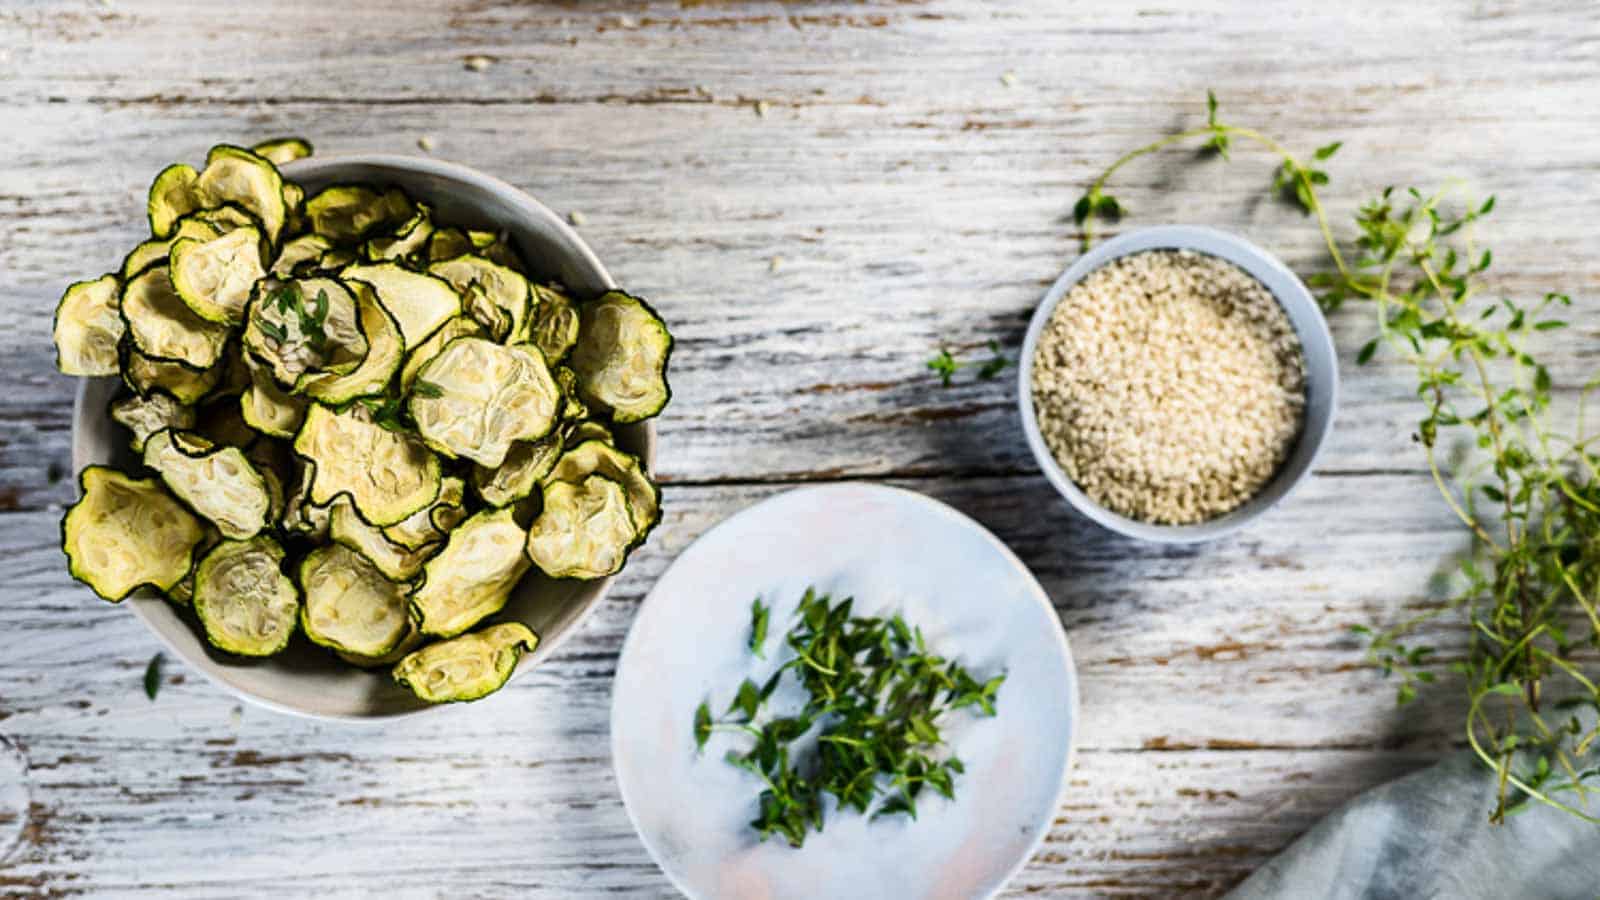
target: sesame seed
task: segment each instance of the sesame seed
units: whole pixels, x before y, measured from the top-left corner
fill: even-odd
[[[492,58],[482,55],[471,55],[464,58],[464,67],[469,70],[475,72],[482,72],[488,69],[493,62]]]

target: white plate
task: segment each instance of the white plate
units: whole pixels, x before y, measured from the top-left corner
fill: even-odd
[[[1058,617],[1035,578],[1007,547],[973,520],[941,503],[907,491],[872,485],[834,485],[794,490],[744,510],[706,533],[676,560],[649,594],[625,642],[615,682],[612,715],[613,760],[624,803],[647,848],[672,881],[689,897],[776,900],[780,898],[974,898],[994,894],[1025,863],[1050,826],[1071,760],[1078,700],[1075,670]],[[957,779],[955,801],[924,793],[915,823],[897,816],[872,822],[852,813],[836,815],[829,797],[825,829],[796,850],[779,838],[760,844],[747,823],[755,817],[759,782],[721,759],[727,750],[745,746],[737,735],[717,733],[699,755],[691,735],[694,710],[708,696],[719,714],[744,676],[763,680],[785,657],[778,647],[805,587],[855,598],[855,614],[899,611],[924,630],[932,651],[961,661],[979,679],[1005,671],[995,719],[954,713],[945,731],[967,771]],[[765,662],[747,651],[751,600],[759,595],[774,608]]]

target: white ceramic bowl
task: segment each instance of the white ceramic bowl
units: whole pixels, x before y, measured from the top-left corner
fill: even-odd
[[[1099,244],[1075,261],[1049,290],[1032,317],[1019,359],[1019,397],[1023,426],[1030,449],[1047,478],[1076,510],[1104,527],[1133,538],[1162,543],[1190,543],[1213,539],[1240,530],[1289,494],[1312,467],[1333,422],[1338,398],[1338,360],[1329,330],[1318,305],[1301,280],[1278,259],[1240,236],[1208,227],[1173,225],[1143,228]],[[1158,525],[1132,519],[1105,508],[1088,497],[1060,467],[1041,436],[1033,403],[1032,372],[1038,341],[1058,303],[1074,285],[1091,272],[1120,257],[1156,249],[1186,249],[1218,257],[1236,265],[1262,283],[1282,306],[1299,340],[1306,369],[1306,409],[1301,431],[1292,451],[1272,480],[1244,504],[1222,517],[1191,525]]]
[[[593,296],[616,285],[584,241],[557,215],[514,186],[462,166],[430,159],[383,155],[308,158],[283,166],[284,173],[312,193],[334,182],[359,182],[398,186],[433,205],[440,221],[508,232],[536,277],[558,279],[580,297]],[[279,711],[327,719],[355,720],[380,719],[433,709],[390,681],[386,667],[365,672],[344,663],[298,636],[285,653],[259,662],[230,657],[209,647],[189,615],[146,588],[124,601],[174,653],[219,685],[249,701]],[[606,593],[612,579],[583,582],[550,580],[535,572],[522,579],[500,619],[523,621],[541,637],[537,650],[521,659],[517,675],[554,652]],[[125,465],[135,462],[126,447],[126,433],[109,418],[106,407],[120,387],[117,378],[84,379],[79,388],[74,409],[73,456],[75,472],[95,463]],[[654,469],[655,426],[649,422],[616,428],[618,445],[641,457],[648,469]]]

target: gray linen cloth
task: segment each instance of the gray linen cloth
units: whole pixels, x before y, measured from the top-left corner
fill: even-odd
[[[1469,752],[1461,752],[1432,767],[1369,790],[1323,820],[1227,896],[1229,900],[1471,900],[1595,900],[1600,897],[1600,826],[1532,801],[1530,808],[1496,826],[1487,822],[1497,790],[1493,773]],[[1591,796],[1587,813],[1600,815],[1600,797]],[[1582,808],[1571,793],[1559,795],[1563,802]]]

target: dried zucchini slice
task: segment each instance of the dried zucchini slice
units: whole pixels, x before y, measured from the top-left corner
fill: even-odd
[[[535,313],[530,325],[530,339],[552,365],[564,358],[579,339],[580,317],[577,308],[569,296],[556,285],[535,286]]]
[[[139,586],[149,585],[164,593],[178,583],[191,569],[194,550],[204,535],[200,520],[173,499],[156,479],[135,479],[108,467],[91,465],[80,474],[81,498],[70,507],[63,520],[63,548],[68,560],[69,573],[108,601],[119,602]]]
[[[379,302],[371,286],[355,281],[349,288],[357,295],[362,330],[368,342],[368,350],[360,365],[346,375],[323,374],[302,376],[297,390],[323,403],[334,405],[347,403],[355,399],[383,393],[403,361],[404,347],[400,330],[389,313]]]
[[[161,171],[153,181],[148,196],[147,211],[151,232],[156,238],[165,238],[171,235],[179,219],[202,207],[197,185],[199,173],[190,165],[180,163],[169,166]]]
[[[645,302],[620,291],[612,291],[580,307],[581,320],[579,338],[571,355],[571,364],[579,376],[579,389],[586,403],[608,412],[617,423],[635,422],[657,415],[671,398],[665,371],[674,341],[662,320]]]
[[[368,341],[361,329],[359,304],[354,294],[337,279],[314,277],[276,282],[269,279],[258,282],[247,311],[242,341],[247,352],[268,366],[273,378],[283,387],[296,388],[307,375],[327,374],[344,375],[356,369],[368,353]]]
[[[561,435],[553,434],[536,441],[521,441],[514,443],[500,466],[492,469],[479,466],[474,468],[473,477],[474,486],[482,501],[494,507],[502,507],[518,502],[533,493],[553,468],[562,453]]]
[[[371,525],[381,527],[395,524],[433,503],[439,493],[441,481],[439,460],[414,436],[388,430],[373,421],[369,412],[359,404],[337,413],[319,404],[312,406],[294,441],[294,451],[314,466],[310,498],[314,504],[325,505],[340,496],[349,496],[357,512]]]
[[[611,431],[598,421],[589,420],[576,423],[569,428],[566,433],[564,443],[566,449],[572,449],[589,440],[596,440],[608,445],[614,446],[615,442]]]
[[[513,588],[530,566],[523,549],[527,536],[508,510],[484,510],[468,519],[451,532],[443,550],[425,562],[423,583],[412,593],[412,615],[422,633],[429,636],[452,637],[467,630],[504,607]]]
[[[297,585],[279,570],[285,553],[275,540],[263,535],[246,540],[225,540],[205,555],[196,570],[193,607],[211,644],[221,650],[241,656],[262,657],[277,654],[287,646],[295,630],[301,604]]]
[[[488,308],[475,310],[468,303],[468,312],[489,328],[495,339],[516,341],[522,339],[530,315],[531,287],[527,279],[515,271],[484,258],[472,255],[464,255],[429,265],[428,272],[446,280],[462,295],[464,304],[470,299],[469,286],[476,284]],[[501,313],[506,324],[504,330],[497,330],[495,326],[501,321]]]
[[[252,384],[240,397],[241,416],[249,426],[269,436],[284,439],[292,439],[302,424],[310,401],[307,397],[292,394],[280,388],[268,372],[251,366]]]
[[[140,244],[124,258],[121,270],[123,281],[130,280],[149,266],[166,262],[172,243],[181,238],[192,238],[200,240],[210,240],[221,234],[216,227],[191,214],[179,220],[171,236],[164,239],[151,239]]]
[[[152,359],[132,349],[125,340],[122,349],[122,371],[124,382],[141,396],[150,396],[157,391],[164,391],[183,404],[194,405],[217,388],[226,374],[226,367],[219,364],[198,372],[179,363]]]
[[[355,510],[348,499],[342,497],[329,508],[329,534],[332,540],[359,552],[370,561],[387,577],[395,581],[409,581],[422,571],[424,563],[443,547],[439,542],[412,550],[391,541],[385,536],[383,529],[370,525]]]
[[[424,639],[412,624],[405,635],[394,650],[381,656],[371,657],[336,650],[336,655],[342,660],[357,667],[368,668],[391,666],[418,648]]]
[[[439,262],[473,252],[475,248],[471,241],[463,230],[453,227],[434,230],[428,244],[428,261]]]
[[[446,540],[449,532],[465,518],[467,513],[464,506],[465,480],[455,476],[447,476],[442,479],[439,495],[431,505],[415,513],[402,522],[382,529],[383,535],[392,543],[408,550],[415,551]]]
[[[558,415],[563,421],[572,422],[589,418],[589,409],[581,398],[578,387],[576,374],[569,366],[557,366],[552,373],[562,393],[562,405]]]
[[[222,397],[204,404],[196,412],[196,424],[187,429],[216,445],[246,449],[256,442],[259,434],[243,419],[240,403],[234,397]]]
[[[228,327],[201,319],[180,299],[165,267],[151,267],[127,284],[122,291],[121,313],[135,349],[147,357],[181,363],[197,370],[211,367],[221,358],[228,336]]]
[[[638,458],[599,440],[588,440],[565,452],[545,480],[547,484],[553,482],[580,483],[591,474],[599,474],[622,485],[641,541],[660,520],[660,497],[658,487],[647,477]]]
[[[305,201],[305,214],[313,232],[322,235],[337,244],[359,241],[375,230],[391,228],[414,215],[412,204],[401,190],[391,189],[382,193],[366,185],[335,185],[325,189]]]
[[[531,526],[527,536],[527,555],[539,569],[552,578],[588,580],[608,576],[620,570],[638,534],[623,486],[601,475],[590,475],[580,483],[554,482],[545,486],[542,510]]]
[[[255,282],[266,274],[262,261],[260,232],[255,227],[242,227],[207,241],[183,237],[174,242],[169,253],[169,275],[174,288],[183,301],[196,315],[210,322],[234,325],[243,321],[245,309]]]
[[[501,464],[513,441],[541,439],[555,428],[561,393],[538,351],[530,346],[506,347],[480,338],[462,337],[452,342],[435,358],[422,367],[409,395],[409,409],[422,438],[431,446],[452,457],[466,458],[491,469]]]
[[[324,236],[316,234],[306,234],[287,242],[273,264],[270,274],[281,279],[286,279],[315,267],[324,254],[333,249],[331,242]]]
[[[188,607],[192,605],[195,577],[195,567],[190,570],[177,584],[163,593],[167,600],[179,606]],[[193,557],[196,563],[223,539],[214,527],[203,525],[204,535],[193,551]]]
[[[478,244],[478,232],[469,232],[468,237],[477,247],[477,253],[489,260],[526,276],[527,268],[509,238],[508,234],[504,231],[492,235],[488,243]]]
[[[255,228],[260,232],[262,225],[256,216],[235,203],[225,203],[217,207],[198,211],[193,214],[193,218],[212,227],[219,235],[243,228]]]
[[[304,599],[300,612],[300,624],[308,638],[315,643],[335,650],[358,655],[376,657],[392,652],[410,632],[408,600],[404,589],[386,577],[362,555],[338,543],[315,549],[303,559],[298,570],[298,579]]]
[[[310,502],[309,495],[312,475],[310,466],[302,463],[293,490],[288,493],[284,510],[279,519],[280,527],[288,534],[301,536],[317,544],[328,540],[331,529],[332,507],[315,505]],[[347,500],[339,502],[347,505]]]
[[[421,368],[435,357],[451,342],[457,338],[466,336],[481,337],[486,334],[482,326],[469,316],[461,315],[448,321],[419,346],[410,349],[405,363],[401,370],[400,383],[402,391],[409,392]]]
[[[522,623],[500,623],[475,633],[434,644],[409,654],[396,665],[392,673],[396,682],[411,689],[420,699],[432,703],[469,701],[479,699],[501,688],[509,679],[522,653],[532,651],[538,642],[537,636]]]
[[[144,464],[159,473],[170,491],[192,509],[215,525],[225,538],[242,540],[260,533],[268,524],[272,502],[266,481],[238,447],[217,447],[199,435],[169,430],[153,434],[146,440],[143,455]]]
[[[392,262],[388,263],[350,266],[341,271],[340,276],[347,280],[356,280],[371,286],[383,306],[393,317],[398,325],[406,348],[417,347],[445,323],[462,312],[462,299],[448,282],[434,276],[409,271]]]
[[[284,137],[268,140],[254,145],[250,151],[278,167],[295,160],[311,156],[314,152],[310,141],[297,137]]]
[[[366,259],[376,262],[414,258],[424,253],[434,230],[431,220],[431,209],[426,203],[416,202],[416,211],[410,220],[398,227],[393,234],[370,238],[362,247],[362,254]]]
[[[276,243],[285,221],[287,210],[283,192],[283,181],[275,166],[261,157],[242,148],[219,144],[208,153],[207,164],[194,185],[204,207],[215,208],[230,203],[236,204],[260,221],[263,233],[269,242]]]
[[[169,394],[157,391],[147,396],[132,394],[112,402],[109,408],[112,419],[127,428],[132,434],[129,445],[137,453],[143,453],[145,441],[152,435],[166,428],[188,429],[194,426],[196,419],[195,407],[180,403]]]
[[[119,372],[118,345],[127,327],[120,314],[122,288],[117,276],[108,274],[94,280],[77,282],[67,288],[57,306],[53,327],[53,338],[57,353],[57,367],[64,374],[78,376],[114,376]]]

